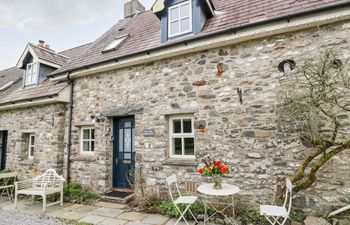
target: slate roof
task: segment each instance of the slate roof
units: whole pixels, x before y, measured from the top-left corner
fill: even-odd
[[[49,49],[35,45],[31,43],[28,44],[31,46],[38,58],[55,64],[61,66],[65,64],[69,61],[69,57],[65,56],[50,49]]]
[[[35,87],[31,88],[23,88],[22,83],[23,75],[24,71],[15,67],[14,67],[0,71],[0,88],[12,81],[15,81],[11,86],[0,92],[0,106],[3,104],[10,103],[18,101],[29,100],[39,98],[52,96],[56,95],[61,92],[64,88],[68,86],[68,82],[54,82],[48,79],[41,84]],[[39,58],[48,61],[52,62],[59,65],[63,65],[69,61],[69,58],[74,58],[86,49],[90,45],[87,44],[80,46],[64,51],[57,53],[36,46],[32,44],[30,44],[33,49]]]
[[[17,67],[14,67],[0,71],[0,89],[11,82],[18,82],[21,78],[22,80],[23,70],[17,68]],[[0,92],[1,94],[1,90]]]
[[[94,42],[80,55],[50,75],[53,75],[112,60],[140,53],[144,53],[156,48],[166,47],[170,43],[161,43],[160,26],[160,21],[156,15],[151,11],[147,11],[136,16],[123,19],[116,24]],[[187,37],[188,41],[195,38],[230,29],[236,29],[243,26],[252,25],[258,22],[261,23],[284,17],[288,17],[299,14],[336,6],[346,3],[350,3],[350,0],[212,0],[217,12],[216,16],[206,21],[201,33]],[[101,51],[117,37],[128,34],[131,36],[115,51],[105,53]]]

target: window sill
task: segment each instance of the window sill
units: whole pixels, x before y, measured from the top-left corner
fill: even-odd
[[[169,159],[165,160],[162,164],[163,165],[176,166],[180,166],[197,167],[198,165],[198,164],[196,160],[197,159]]]
[[[27,159],[19,162],[20,165],[29,166],[33,166],[34,164],[33,159]]]
[[[92,155],[86,154],[88,155],[78,155],[74,157],[71,158],[71,161],[79,161],[92,162],[96,162],[96,158],[95,155],[91,154]]]

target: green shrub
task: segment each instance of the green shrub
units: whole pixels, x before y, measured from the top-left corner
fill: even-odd
[[[156,200],[151,203],[150,204],[147,211],[151,213],[157,213],[174,218],[180,216],[180,214],[173,203],[171,202],[163,202],[159,200]],[[203,204],[199,202],[195,202],[195,203],[191,205],[190,209],[196,218],[200,214],[204,214],[205,212],[204,206]],[[190,220],[193,219],[190,213],[188,211],[185,215],[185,218]],[[179,207],[182,212],[186,207],[185,205],[180,205]],[[214,212],[212,208],[207,208],[209,214],[211,214]]]
[[[238,214],[238,218],[244,225],[248,224],[261,225],[269,224],[268,223],[265,217],[260,215],[260,213],[256,211],[252,210],[244,212],[242,212],[239,216]]]
[[[73,203],[90,204],[94,202],[99,199],[99,195],[95,193],[91,192],[86,188],[82,187],[80,184],[74,183],[70,183],[72,184],[64,184],[64,193],[65,199],[68,199],[68,201]],[[54,193],[56,194],[49,195],[48,198],[49,201],[58,201],[60,194],[58,193]]]
[[[292,207],[289,217],[289,218],[291,221],[295,221],[298,222],[303,223],[306,218],[306,216],[302,211],[298,211],[297,209]]]
[[[10,173],[15,171],[7,169],[6,169],[4,170],[0,170],[0,174],[3,173]]]

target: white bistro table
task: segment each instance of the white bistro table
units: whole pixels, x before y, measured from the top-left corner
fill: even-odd
[[[234,195],[238,193],[240,190],[240,188],[234,185],[226,184],[222,184],[222,189],[214,189],[213,184],[211,183],[207,183],[199,186],[197,189],[198,192],[205,195],[209,197],[207,200],[205,197],[204,201],[205,209],[205,213],[204,224],[210,220],[214,215],[219,214],[220,214],[227,220],[232,224],[235,224],[234,219]],[[222,202],[218,201],[219,206],[220,205],[225,204],[226,206],[222,209],[221,210],[214,206],[214,204],[210,201],[210,197],[215,197],[219,198],[226,197],[230,197],[230,202],[226,204]],[[224,213],[225,210],[230,207],[232,207],[232,219],[228,218]],[[209,205],[216,211],[211,215],[207,215],[207,206]]]
[[[0,197],[1,197],[6,193],[9,199],[12,199],[13,195],[14,184],[12,183],[11,185],[10,181],[13,179],[15,180],[17,176],[17,173],[15,172],[12,172],[8,173],[1,173],[0,176]]]

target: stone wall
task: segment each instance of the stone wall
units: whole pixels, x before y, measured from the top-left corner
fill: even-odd
[[[1,111],[0,116],[0,130],[8,130],[8,141],[6,163],[6,169],[16,170],[19,174],[19,179],[22,180],[32,178],[37,175],[50,168],[53,168],[57,170],[59,174],[62,174],[63,164],[63,157],[65,145],[64,137],[66,122],[66,106],[63,104],[52,104],[50,105],[36,106],[28,108],[8,110],[9,111]],[[35,150],[33,159],[28,159],[28,138],[30,133],[35,133]]]
[[[276,67],[283,59],[294,59],[297,63],[322,49],[330,48],[346,57],[350,57],[349,46],[350,23],[341,23],[323,27],[256,40],[222,48],[179,57],[87,77],[76,80],[74,100],[74,117],[72,177],[74,181],[80,182],[96,191],[103,192],[111,188],[112,119],[103,117],[94,124],[96,131],[96,153],[92,156],[82,156],[79,152],[79,124],[95,122],[91,119],[107,110],[120,107],[143,107],[143,113],[135,115],[137,160],[143,167],[137,169],[137,174],[142,174],[142,180],[148,193],[159,195],[164,191],[164,179],[174,172],[181,181],[200,181],[196,166],[200,161],[201,157],[208,153],[231,164],[233,168],[232,176],[223,181],[238,185],[242,189],[238,197],[244,202],[272,202],[276,192],[276,185],[286,177],[292,175],[300,164],[305,150],[296,135],[292,126],[279,128],[277,122],[276,106],[280,101],[279,95],[280,85],[279,80],[283,75]],[[308,190],[305,198],[300,198],[294,203],[316,209],[320,206],[342,204],[350,201],[350,153],[347,151],[331,160],[318,176],[319,183]],[[183,112],[194,109],[196,129],[200,123],[205,126],[206,132],[200,132],[197,128],[195,141],[197,161],[176,161],[169,159],[167,112]],[[152,127],[155,131],[155,137],[143,137],[143,130]],[[242,104],[237,93],[237,88],[242,89]]]

